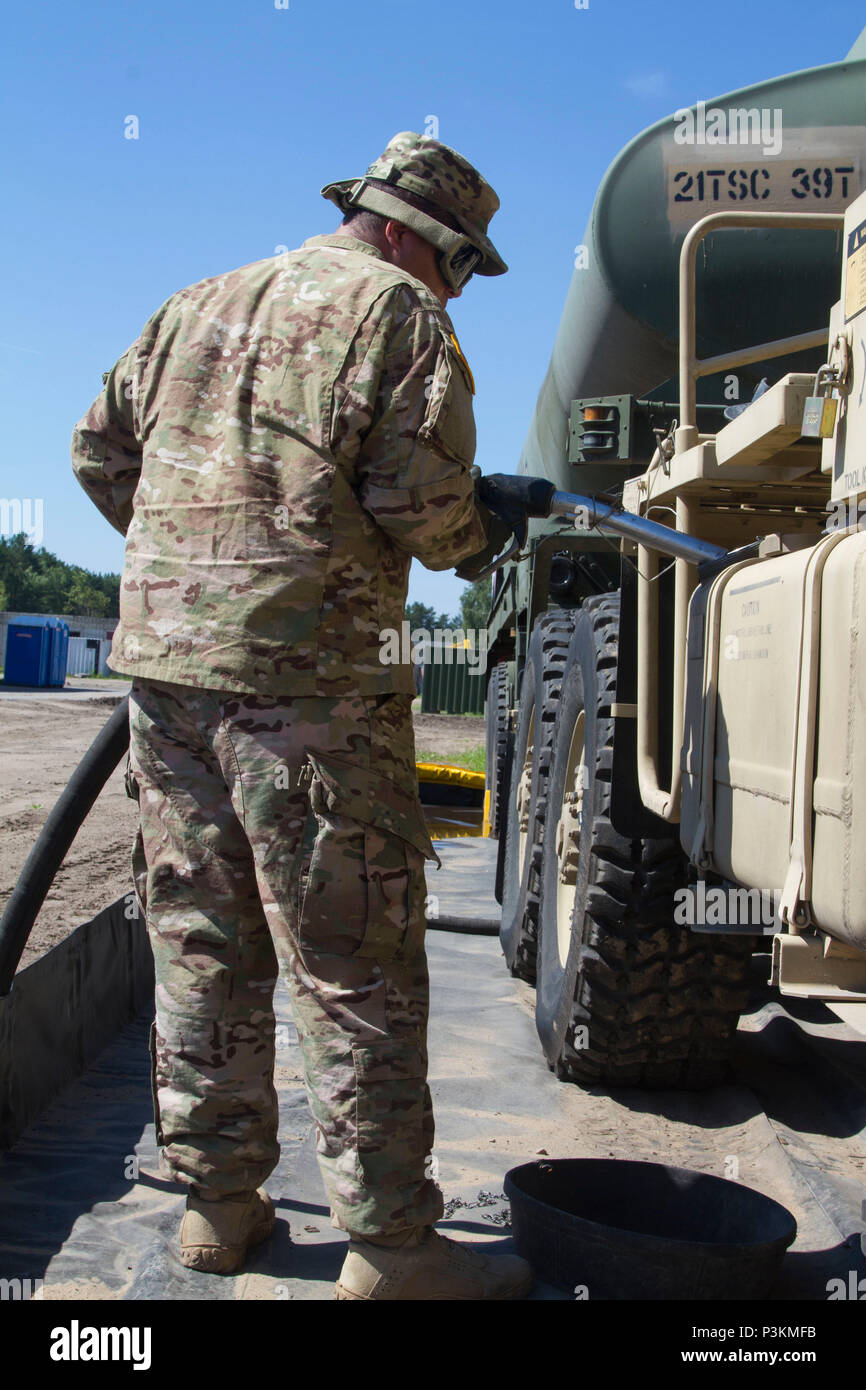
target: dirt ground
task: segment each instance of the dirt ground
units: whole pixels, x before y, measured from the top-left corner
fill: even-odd
[[[71,700],[59,694],[56,699],[0,699],[0,756],[3,772],[0,789],[0,907],[1,912],[46,819],[74,769],[112,712],[113,704],[103,701]],[[122,761],[104,788],[69,851],[37,918],[19,968],[24,967],[131,887],[129,861],[136,825],[137,806],[125,793]],[[416,746],[426,751],[435,749],[443,762],[485,742],[483,718],[415,714]]]

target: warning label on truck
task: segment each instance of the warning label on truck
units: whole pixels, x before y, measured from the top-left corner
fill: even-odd
[[[847,244],[846,278],[845,283],[845,318],[847,322],[866,308],[866,220],[849,233]]]

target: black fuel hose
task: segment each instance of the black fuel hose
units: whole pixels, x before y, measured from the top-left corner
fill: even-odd
[[[443,916],[435,919],[427,919],[427,930],[449,932],[459,934],[491,936],[498,936],[500,932],[500,923],[493,919],[479,919],[475,921],[451,916]]]
[[[124,697],[94,740],[54,806],[25,864],[0,920],[0,996],[8,995],[19,962],[33,925],[53,880],[80,828],[99,794],[124,755],[129,745],[128,697]]]

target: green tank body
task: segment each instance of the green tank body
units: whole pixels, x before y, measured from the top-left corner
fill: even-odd
[[[583,492],[606,486],[604,469],[576,470],[568,461],[568,419],[572,400],[594,396],[647,393],[673,377],[676,369],[677,274],[680,248],[688,228],[709,213],[728,210],[841,212],[866,187],[866,42],[862,35],[844,61],[792,74],[728,93],[666,118],[637,136],[614,160],[599,188],[518,469],[519,473],[550,478],[557,486]],[[839,232],[721,232],[710,239],[698,281],[699,356],[815,329],[823,323],[838,290]],[[766,242],[774,236],[775,270],[768,279]],[[704,389],[721,399],[720,385],[709,378]],[[717,136],[737,137],[737,143],[717,143]],[[754,367],[748,379],[761,380],[761,367]],[[734,271],[737,294],[729,293]],[[775,363],[777,375],[790,367]],[[803,356],[793,365],[805,370]]]

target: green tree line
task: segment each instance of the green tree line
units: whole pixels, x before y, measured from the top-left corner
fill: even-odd
[[[466,586],[460,596],[460,615],[450,617],[442,612],[437,616],[433,608],[417,601],[408,604],[406,608],[406,618],[412,630],[423,628],[431,633],[436,629],[480,629],[486,626],[491,601],[492,581],[488,578]]]
[[[27,612],[37,614],[64,614],[106,618],[119,618],[120,574],[96,573],[64,562],[43,547],[35,548],[23,532],[7,538],[0,536],[0,610]]]

